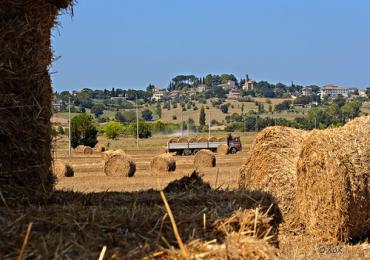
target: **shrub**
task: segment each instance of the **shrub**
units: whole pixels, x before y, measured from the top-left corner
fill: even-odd
[[[71,121],[71,143],[73,148],[77,147],[79,145],[83,145],[87,146],[94,147],[97,142],[97,130],[95,126],[93,124],[93,118],[92,116],[85,113],[83,113],[74,117]]]
[[[123,126],[119,122],[113,121],[111,121],[109,122],[103,126],[103,130],[105,134],[106,137],[110,139],[116,139],[123,130]]]

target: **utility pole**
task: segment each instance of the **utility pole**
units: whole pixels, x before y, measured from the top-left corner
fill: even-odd
[[[68,135],[69,139],[68,144],[68,154],[70,158],[71,156],[71,109],[70,102],[70,98],[69,96],[68,107],[68,119],[69,117],[68,124],[69,125],[68,128],[69,128],[68,131],[69,132]]]
[[[180,108],[181,110],[181,136],[183,136],[183,113],[182,108]]]
[[[209,118],[208,123],[209,133],[209,137],[211,137],[211,114],[209,110]]]
[[[139,147],[139,126],[138,113],[138,109],[137,98],[137,94],[136,96],[136,118],[137,130],[136,128],[137,132],[136,130],[137,134],[136,132],[137,138],[137,147]]]
[[[190,119],[189,121],[190,117],[188,117],[187,124],[187,136],[191,135],[190,134]]]

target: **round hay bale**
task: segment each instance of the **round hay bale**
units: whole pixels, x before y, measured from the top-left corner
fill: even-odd
[[[217,154],[220,155],[227,155],[229,152],[229,148],[227,144],[221,144],[217,146]]]
[[[208,138],[208,141],[211,142],[217,142],[218,140],[218,138],[214,136],[212,136]]]
[[[178,139],[178,143],[188,143],[188,138],[186,137],[181,137]]]
[[[179,142],[179,138],[177,137],[172,137],[174,138],[170,138],[168,141],[168,143],[178,143]]]
[[[330,129],[312,132],[302,146],[302,151],[297,166],[297,185],[295,213],[299,223],[303,225],[308,234],[326,240],[347,241],[353,239],[360,239],[369,235],[370,229],[370,187],[369,183],[370,171],[370,117],[353,121],[342,128]]]
[[[83,150],[83,154],[89,154],[89,155],[93,154],[93,149],[91,147],[87,146],[85,146]]]
[[[216,165],[216,158],[213,152],[208,150],[203,149],[196,153],[195,157],[194,158],[194,163],[195,167],[199,168],[204,167],[215,167]]]
[[[176,162],[172,154],[166,153],[153,157],[150,163],[150,169],[155,172],[168,172],[175,171],[176,169]]]
[[[65,177],[73,177],[74,175],[74,171],[73,167],[69,164],[60,160],[54,160],[52,164],[52,170],[54,174],[54,176],[58,179]]]
[[[106,150],[105,147],[98,143],[97,143],[94,148],[95,153],[96,152],[99,152],[100,153],[105,151]]]
[[[197,137],[190,137],[188,141],[190,143],[196,143],[197,141]]]
[[[130,177],[134,176],[134,175],[136,171],[136,165],[134,161],[125,153],[121,150],[116,150],[118,151],[109,151],[104,153],[104,171],[105,175],[110,176],[117,176]]]
[[[84,153],[84,149],[86,147],[83,145],[79,145],[73,150],[77,153]]]
[[[208,138],[206,137],[198,137],[197,142],[208,142]]]
[[[162,154],[163,153],[167,153],[168,152],[167,147],[159,147],[158,150],[158,152]]]
[[[254,190],[262,190],[266,192],[270,192],[276,198],[284,218],[288,216],[292,209],[292,201],[295,195],[296,181],[296,166],[301,150],[301,145],[305,137],[305,131],[286,127],[275,126],[266,128],[259,133],[247,154],[246,162],[240,171],[239,188],[246,188]]]
[[[222,136],[224,137],[218,137],[218,142],[227,142],[228,138],[227,136]]]

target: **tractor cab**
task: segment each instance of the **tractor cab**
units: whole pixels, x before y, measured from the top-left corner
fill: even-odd
[[[228,138],[228,144],[230,153],[234,154],[235,153],[239,151],[241,151],[242,147],[241,143],[240,138],[239,136],[235,136],[229,135]]]

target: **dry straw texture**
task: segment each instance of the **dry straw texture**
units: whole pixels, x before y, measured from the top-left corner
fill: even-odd
[[[178,143],[188,143],[188,138],[186,137],[181,137],[178,139]]]
[[[228,138],[229,137],[225,136],[223,137],[219,137],[218,140],[220,142],[227,142]]]
[[[209,142],[217,142],[218,140],[218,138],[214,136],[210,137],[208,139]]]
[[[194,158],[194,166],[198,168],[207,167],[215,167],[216,165],[216,159],[215,154],[211,151],[203,149],[196,153],[195,157]]]
[[[198,137],[197,140],[197,142],[208,142],[208,138],[206,137]]]
[[[168,153],[166,153],[153,157],[150,163],[150,169],[154,172],[168,172],[175,171],[176,169],[176,161],[173,155]]]
[[[83,149],[83,154],[89,154],[89,155],[93,154],[93,150],[94,151],[91,147],[87,146],[86,145]]]
[[[73,167],[69,164],[60,160],[54,160],[52,164],[52,169],[55,177],[58,179],[66,177],[73,177],[74,175],[74,171]]]
[[[240,171],[239,187],[270,192],[277,198],[280,207],[286,218],[292,209],[292,201],[295,197],[296,181],[296,166],[301,150],[301,145],[304,139],[305,135],[304,131],[291,128],[274,126],[266,128],[259,133],[247,155],[246,162]]]
[[[48,259],[98,259],[103,246],[108,246],[104,259],[141,259],[145,256],[154,257],[155,253],[166,250],[172,250],[178,246],[171,224],[158,191],[146,191],[144,192],[118,193],[94,193],[86,194],[67,192],[55,192],[42,201],[38,201],[26,207],[20,204],[10,210],[5,207],[0,207],[0,259],[15,259],[18,255],[23,242],[25,232],[29,223],[33,223],[31,235],[23,258]],[[246,254],[254,250],[259,251],[263,247],[253,246],[252,242],[244,243],[244,239],[261,239],[274,246],[279,222],[278,211],[270,195],[261,192],[212,190],[199,188],[179,191],[175,189],[165,193],[170,207],[173,213],[181,238],[186,245],[190,246],[192,240],[197,240],[204,245],[208,241],[212,241],[212,246],[230,245],[229,254]],[[214,253],[213,246],[206,251],[206,245],[201,251],[210,254]],[[249,244],[251,249],[245,250]],[[208,186],[201,183],[201,187]],[[234,242],[227,242],[231,238]]]
[[[227,155],[229,151],[229,148],[227,144],[220,144],[219,146],[218,144],[217,150],[217,154],[222,155]]]
[[[53,177],[50,170],[51,164],[51,134],[50,119],[52,114],[51,107],[52,92],[50,76],[48,69],[52,61],[52,52],[50,46],[51,29],[54,25],[59,8],[66,8],[71,1],[64,1],[63,5],[58,1],[36,0],[32,1],[10,0],[0,0],[0,117],[1,121],[0,128],[0,189],[4,197],[9,199],[25,195],[34,197],[42,193],[52,191]]]
[[[104,152],[105,152],[106,148],[102,145],[98,143],[97,143],[94,148],[94,151],[99,153]]]
[[[77,153],[83,153],[84,151],[85,146],[83,145],[78,145],[75,149],[74,147],[74,152]]]
[[[330,240],[334,239],[346,241],[352,239],[368,236],[370,232],[370,188],[369,184],[370,172],[370,116],[356,119],[341,128],[313,131],[303,144],[302,152],[298,162],[297,183],[297,217],[304,226],[307,232],[315,236]]]
[[[104,160],[104,173],[108,176],[115,176],[130,177],[134,176],[134,175],[136,171],[136,165],[134,161],[125,153],[121,150],[116,150],[118,151],[109,151],[105,152],[103,156]]]
[[[174,138],[170,138],[168,141],[168,143],[178,143],[179,142],[179,138],[177,137],[172,137]]]

